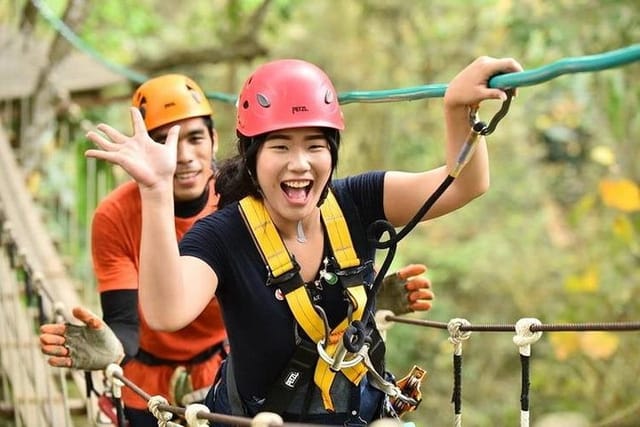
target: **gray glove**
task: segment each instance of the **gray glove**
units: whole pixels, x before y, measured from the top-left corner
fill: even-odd
[[[91,329],[85,325],[78,325],[67,323],[65,334],[65,346],[69,351],[69,356],[71,359],[73,368],[83,370],[102,370],[112,363],[119,363],[123,357],[124,353],[122,345],[111,329],[105,324],[99,329]]]
[[[376,297],[376,310],[390,310],[396,315],[406,314],[415,311],[428,311],[431,307],[431,301],[434,296],[430,288],[431,284],[430,280],[421,274],[427,272],[427,267],[421,264],[410,264],[391,274],[385,277],[379,290]]]

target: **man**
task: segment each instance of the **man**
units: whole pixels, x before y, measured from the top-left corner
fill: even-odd
[[[202,315],[182,330],[172,333],[154,331],[149,328],[138,307],[138,277],[141,230],[140,194],[137,184],[132,181],[119,186],[100,203],[94,214],[92,225],[92,258],[98,285],[104,321],[115,333],[124,348],[123,370],[125,376],[150,394],[165,396],[172,404],[181,405],[202,400],[212,382],[226,353],[226,335],[217,299],[211,301]],[[175,223],[178,241],[196,220],[216,210],[217,198],[214,191],[215,155],[217,148],[217,136],[213,122],[211,105],[198,85],[186,76],[170,74],[151,79],[141,85],[133,94],[132,105],[141,111],[150,136],[157,142],[163,143],[169,128],[178,124],[181,128],[177,152],[177,166],[173,181]],[[147,402],[126,386],[123,391],[124,410],[130,427],[157,427],[157,420],[147,409]],[[61,362],[63,366],[75,365],[70,359]]]

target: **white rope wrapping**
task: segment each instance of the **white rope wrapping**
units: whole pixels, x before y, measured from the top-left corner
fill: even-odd
[[[113,398],[122,398],[121,390],[124,384],[119,378],[115,377],[115,374],[123,375],[123,370],[121,366],[115,363],[110,363],[106,368],[104,372],[106,377],[111,384]]]
[[[521,410],[520,422],[520,426],[523,427],[528,427],[530,424],[530,412],[528,411],[523,411]]]
[[[210,413],[209,408],[205,405],[197,403],[186,405],[184,417],[189,427],[205,427],[209,426],[209,421],[205,419],[198,418],[197,415],[199,412],[203,412]]]
[[[260,412],[251,420],[250,427],[266,427],[279,425],[283,425],[283,420],[280,415],[270,412]]]
[[[155,395],[150,398],[147,404],[149,410],[154,416],[158,421],[158,427],[170,427],[179,426],[179,425],[170,421],[173,416],[173,413],[166,411],[162,411],[159,409],[159,405],[168,405],[167,399],[160,395]]]
[[[386,341],[386,333],[393,325],[395,323],[386,319],[389,316],[394,316],[393,311],[389,310],[378,310],[375,314],[375,322],[379,331],[383,341]]]
[[[531,350],[531,345],[538,341],[542,335],[542,331],[531,332],[531,326],[536,325],[541,325],[540,319],[532,318],[523,318],[518,320],[515,326],[516,335],[513,337],[513,341],[519,348],[520,354],[524,356],[530,356]]]
[[[373,427],[415,427],[415,424],[410,422],[403,423],[401,420],[390,418],[383,418],[374,421],[368,426]]]
[[[461,427],[462,425],[462,414],[456,414],[454,417],[454,427]]]
[[[454,346],[454,354],[459,356],[462,352],[462,341],[469,339],[472,331],[461,331],[461,326],[468,326],[471,324],[468,320],[460,318],[454,318],[449,321],[447,326],[450,336],[448,339]]]

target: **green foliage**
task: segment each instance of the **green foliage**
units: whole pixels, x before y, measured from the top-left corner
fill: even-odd
[[[624,212],[603,203],[600,185],[602,180],[624,178],[636,184],[640,181],[640,114],[640,69],[637,63],[611,71],[563,76],[543,85],[521,88],[509,114],[489,140],[492,169],[492,188],[486,195],[453,214],[419,226],[399,246],[394,266],[410,262],[427,263],[437,297],[432,311],[414,316],[443,321],[459,316],[475,323],[513,323],[522,317],[537,317],[544,323],[638,320],[640,215],[636,212]],[[208,90],[234,93],[255,63],[271,58],[302,57],[325,67],[339,91],[387,89],[446,82],[477,55],[513,56],[529,69],[566,58],[621,48],[640,40],[640,4],[636,1],[559,0],[555,2],[482,0],[413,2],[380,0],[307,2],[282,0],[271,3],[266,23],[258,37],[270,49],[266,57],[240,63],[206,64],[188,69]],[[640,333],[615,334],[619,341],[609,358],[594,357],[594,348],[605,347],[607,337],[596,340],[564,334],[546,333],[533,348],[531,403],[533,420],[545,413],[570,410],[585,414],[594,425],[634,426],[637,418],[624,412],[638,404],[637,379],[628,373],[637,371]],[[109,59],[129,63],[141,56],[161,56],[180,46],[212,46],[225,41],[225,34],[239,29],[262,2],[252,0],[219,2],[193,1],[176,4],[151,0],[106,0],[95,4],[82,32],[85,39]],[[444,135],[441,99],[401,103],[353,104],[344,107],[346,122],[338,176],[370,169],[424,170],[442,164]],[[515,425],[519,417],[520,365],[510,333],[474,333],[464,345],[463,418],[473,426]],[[390,369],[400,378],[415,363],[429,370],[422,405],[409,417],[419,425],[449,425],[451,418],[451,346],[444,331],[398,324],[388,332],[388,356]],[[82,182],[86,169],[79,157],[85,147],[79,139],[61,146],[48,174],[48,188],[61,194],[65,208],[76,213],[85,225],[97,198],[76,199],[75,192],[88,192],[92,184]],[[219,104],[215,106],[223,158],[233,150],[234,107]],[[123,102],[84,112],[94,119],[129,129]],[[87,249],[79,244],[71,254],[77,264],[86,263]],[[118,180],[98,161],[96,179]],[[481,111],[482,118],[490,118],[497,105],[486,105]],[[54,217],[54,233],[62,233],[63,220]],[[558,353],[572,350],[565,360]]]

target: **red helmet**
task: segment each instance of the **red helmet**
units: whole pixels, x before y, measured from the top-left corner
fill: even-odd
[[[246,81],[238,98],[236,131],[242,135],[250,137],[280,129],[303,127],[325,127],[344,130],[344,122],[336,91],[327,75],[319,67],[302,60],[287,59],[273,61],[260,66]]]
[[[167,74],[147,80],[135,92],[132,97],[132,105],[140,109],[144,119],[147,129],[151,130],[170,123],[180,120],[202,116],[212,116],[212,110],[211,105],[202,90],[192,79],[180,74]]]

